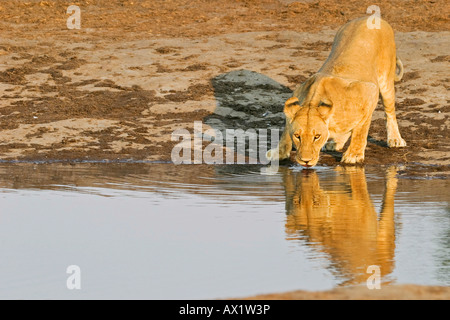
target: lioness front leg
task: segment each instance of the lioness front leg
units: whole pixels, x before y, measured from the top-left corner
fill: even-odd
[[[286,126],[277,147],[268,151],[266,154],[266,158],[269,160],[281,160],[289,158],[292,148],[292,140],[288,131],[288,127]]]
[[[343,155],[341,162],[349,164],[354,164],[364,162],[365,150],[367,143],[367,138],[371,120],[371,117],[368,117],[363,124],[353,129],[350,145]]]

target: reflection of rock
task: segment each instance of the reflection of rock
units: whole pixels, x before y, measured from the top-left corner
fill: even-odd
[[[379,216],[375,210],[368,192],[364,169],[359,167],[353,167],[344,169],[338,168],[339,172],[332,184],[333,188],[323,189],[320,184],[319,176],[315,171],[305,170],[298,172],[286,171],[284,175],[284,182],[286,193],[286,208],[287,214],[286,231],[288,238],[293,240],[304,239],[307,243],[327,255],[331,263],[329,268],[341,278],[345,279],[345,284],[351,284],[364,283],[370,275],[366,273],[368,266],[375,265],[379,267],[382,276],[392,273],[395,245],[394,204],[394,197],[397,185],[396,170],[392,168],[388,169],[382,208]]]
[[[211,81],[214,88],[217,105],[213,114],[205,118],[204,122],[214,128],[219,130],[240,128],[245,130],[249,128],[259,128],[280,127],[284,125],[282,109],[285,100],[291,96],[292,92],[290,89],[268,77],[253,71],[243,70],[236,70],[216,77]]]

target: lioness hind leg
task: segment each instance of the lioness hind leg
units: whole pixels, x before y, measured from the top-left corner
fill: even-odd
[[[331,140],[328,140],[322,148],[321,151],[336,151],[336,143],[334,139],[329,139]]]
[[[322,149],[322,151],[342,151],[343,148],[345,144],[349,138],[351,134],[351,132],[347,132],[349,133],[341,134],[336,134],[328,141],[327,142]]]
[[[389,147],[406,147],[406,142],[401,136],[399,130],[395,112],[395,94],[394,83],[393,82],[385,86],[380,86],[380,91],[382,98],[386,115],[387,143]]]

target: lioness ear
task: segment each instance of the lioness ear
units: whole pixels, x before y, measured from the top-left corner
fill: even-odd
[[[290,97],[285,103],[284,112],[287,118],[291,123],[295,115],[300,108],[300,106],[298,98],[294,97]]]
[[[333,107],[332,106],[331,102],[327,101],[325,102],[321,101],[319,104],[318,109],[318,111],[320,115],[323,119],[327,119],[330,115]]]

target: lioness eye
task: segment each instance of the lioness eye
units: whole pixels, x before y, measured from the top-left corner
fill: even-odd
[[[295,135],[294,133],[294,137],[298,139],[300,138],[300,135],[296,133]]]
[[[314,136],[314,139],[317,140],[322,136],[319,134],[318,134]]]

